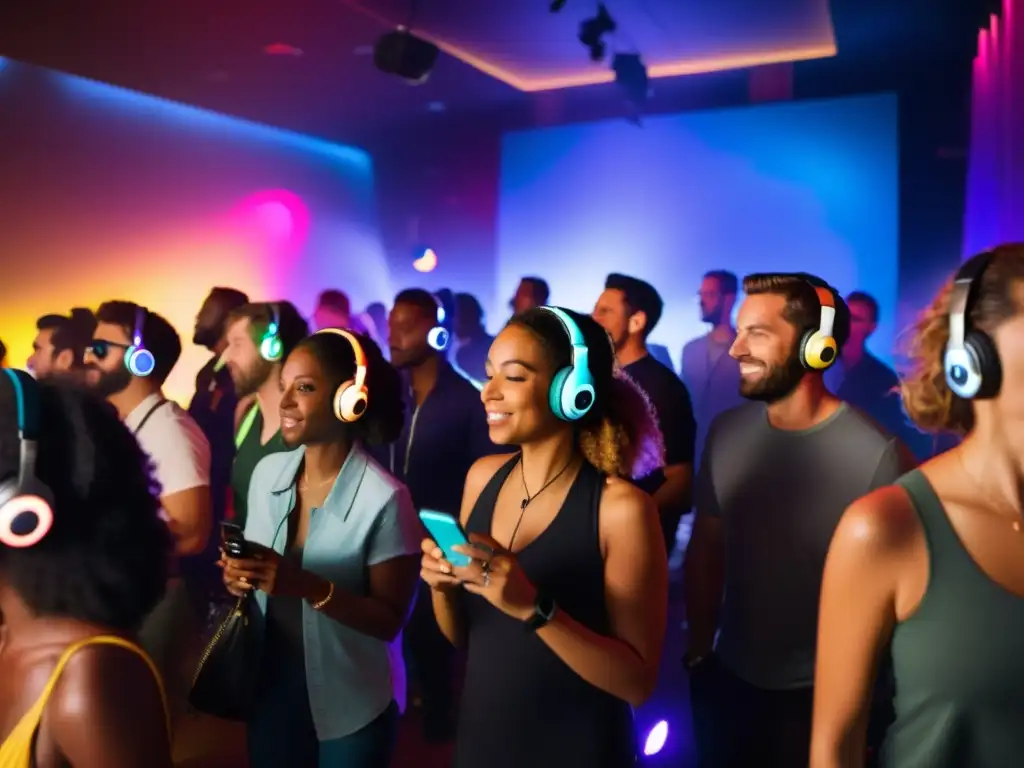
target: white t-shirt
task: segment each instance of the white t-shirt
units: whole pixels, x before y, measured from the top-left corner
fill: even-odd
[[[165,400],[161,394],[154,393],[143,400],[125,419],[125,424],[135,435],[140,446],[153,462],[156,479],[161,484],[161,496],[167,496],[196,487],[209,486],[211,453],[207,438],[192,417],[174,402]]]

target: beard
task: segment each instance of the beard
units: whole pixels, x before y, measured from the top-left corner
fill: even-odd
[[[740,379],[739,392],[745,399],[771,404],[786,397],[793,392],[802,379],[806,372],[797,355],[792,355],[782,363],[774,365],[768,365],[763,361],[750,357],[739,358],[738,363],[757,364],[765,368],[765,373],[759,378],[755,380]]]
[[[94,364],[87,367],[85,379],[90,389],[102,397],[107,398],[126,389],[132,380],[132,373],[125,367],[120,365],[112,371],[105,371]],[[97,379],[93,382],[92,377],[93,371],[97,375]]]
[[[253,367],[247,370],[238,371],[230,370],[237,398],[243,398],[255,394],[271,375],[274,364],[260,358]]]

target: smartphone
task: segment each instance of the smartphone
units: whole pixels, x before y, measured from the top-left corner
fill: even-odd
[[[221,538],[224,550],[229,557],[237,559],[245,558],[247,555],[247,549],[244,534],[244,529],[240,526],[234,523],[226,521],[221,523]]]
[[[453,547],[469,545],[468,537],[457,519],[446,513],[424,509],[419,512],[419,516],[431,537],[442,551],[446,560],[454,566],[461,567],[468,566],[472,561],[470,557],[461,553],[454,551]]]

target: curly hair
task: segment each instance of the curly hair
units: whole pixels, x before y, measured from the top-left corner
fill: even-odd
[[[350,426],[356,437],[369,445],[386,445],[397,440],[404,425],[405,409],[402,380],[398,372],[384,357],[378,345],[369,336],[349,331],[359,342],[367,359],[366,386],[369,394],[367,408],[362,417]],[[308,350],[318,360],[328,380],[332,392],[344,382],[355,377],[355,360],[353,350],[345,338],[333,333],[315,333],[302,340],[295,348]]]
[[[949,338],[949,307],[954,279],[952,275],[930,304],[919,316],[910,329],[906,365],[900,385],[904,408],[911,419],[922,429],[932,432],[948,432],[964,435],[974,427],[974,415],[971,403],[954,395],[946,383],[943,358]],[[1024,310],[1016,294],[1024,277],[1024,244],[1005,244],[991,250],[991,260],[973,291],[968,313],[968,327],[978,329],[990,334],[1001,324]]]
[[[164,594],[172,552],[172,540],[165,523],[159,517],[160,504],[153,483],[149,460],[111,406],[64,381],[37,382],[41,426],[35,475],[53,492],[54,525],[41,542],[29,548],[13,549],[0,544],[0,574],[36,615],[69,618],[127,632],[136,631]],[[0,478],[17,477],[20,447],[14,388],[6,378],[0,378]]]
[[[612,343],[606,331],[590,317],[562,308],[579,328],[589,352],[588,366],[594,383],[595,397],[593,405],[586,415],[576,423],[579,446],[587,461],[603,473],[623,477],[642,478],[664,464],[664,450],[661,434],[654,411],[645,394],[616,364]],[[530,331],[541,343],[555,371],[571,365],[572,347],[561,321],[553,314],[541,308],[534,308],[512,318],[508,324],[522,327]]]

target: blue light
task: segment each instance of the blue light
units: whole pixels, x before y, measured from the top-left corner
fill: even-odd
[[[252,140],[274,142],[305,153],[315,153],[339,162],[353,165],[358,170],[367,174],[372,173],[372,162],[369,154],[360,149],[249,121],[124,88],[60,72],[49,72],[51,76],[68,95],[94,102],[101,102],[104,107],[124,110],[206,132],[217,131],[233,134],[246,133]],[[0,59],[0,69],[4,60]]]
[[[6,66],[9,60],[4,57],[0,57],[0,71],[4,71],[3,70]]]

